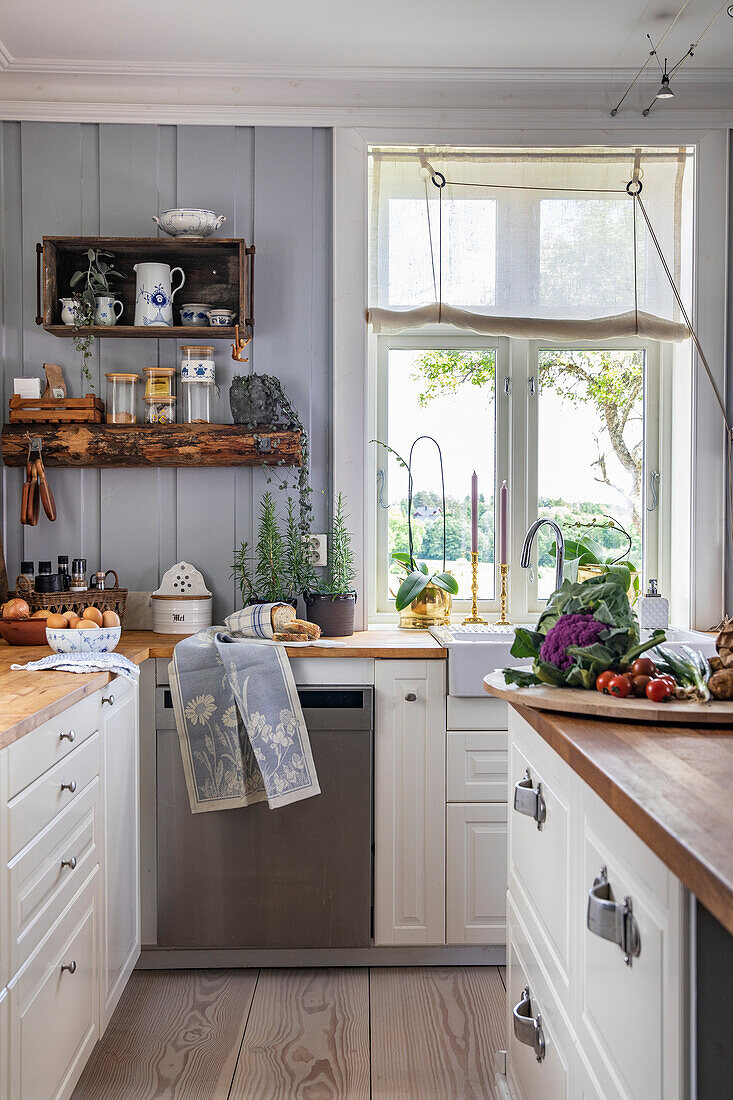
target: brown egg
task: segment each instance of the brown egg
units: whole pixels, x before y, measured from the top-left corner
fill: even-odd
[[[53,629],[63,629],[67,627],[67,621],[62,614],[52,614],[47,617],[46,623],[47,627]]]
[[[52,613],[47,610],[41,609],[32,614],[31,618],[36,619],[48,619]]]
[[[88,619],[80,619],[74,628],[78,630],[83,629],[99,629],[99,624]]]
[[[108,610],[103,613],[103,617],[102,625],[107,628],[118,627],[121,625],[119,617],[115,611]]]
[[[103,621],[103,617],[98,608],[92,606],[84,609],[82,617],[83,619],[91,621],[101,628]]]
[[[71,610],[66,610],[68,611],[63,612],[63,617],[68,623],[72,620],[77,620],[79,617],[75,611]]]
[[[72,615],[67,621],[69,628],[76,628],[81,621],[82,621],[80,617],[76,615]]]

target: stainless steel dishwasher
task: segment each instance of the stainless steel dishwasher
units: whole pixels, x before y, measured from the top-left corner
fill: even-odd
[[[352,947],[368,945],[371,939],[373,876],[373,687],[330,687],[298,688],[322,794],[272,811],[264,802],[245,808],[191,815],[169,688],[156,689],[157,756],[157,883],[158,947],[167,949]]]

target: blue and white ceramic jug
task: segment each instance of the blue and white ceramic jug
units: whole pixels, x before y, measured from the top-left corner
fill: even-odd
[[[185,276],[180,266],[172,269],[167,264],[147,262],[133,265],[137,276],[134,325],[148,327],[159,326],[172,327],[173,323],[172,302],[174,295],[185,284]],[[181,281],[175,289],[171,288],[172,276],[176,271],[181,275]]]

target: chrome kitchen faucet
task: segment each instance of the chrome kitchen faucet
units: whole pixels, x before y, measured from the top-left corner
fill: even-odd
[[[546,524],[552,528],[555,534],[556,542],[556,568],[555,589],[559,589],[563,582],[563,576],[565,556],[564,537],[560,527],[554,520],[547,518],[539,518],[531,524],[525,536],[520,562],[520,566],[525,569],[530,567],[532,547],[535,535],[541,526]]]

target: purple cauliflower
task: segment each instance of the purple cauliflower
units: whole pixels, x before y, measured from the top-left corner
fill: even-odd
[[[573,664],[573,659],[567,652],[567,646],[587,647],[595,643],[606,625],[598,621],[589,613],[572,613],[561,616],[553,627],[547,632],[540,649],[540,656],[543,661],[550,663],[562,670],[568,669]]]

